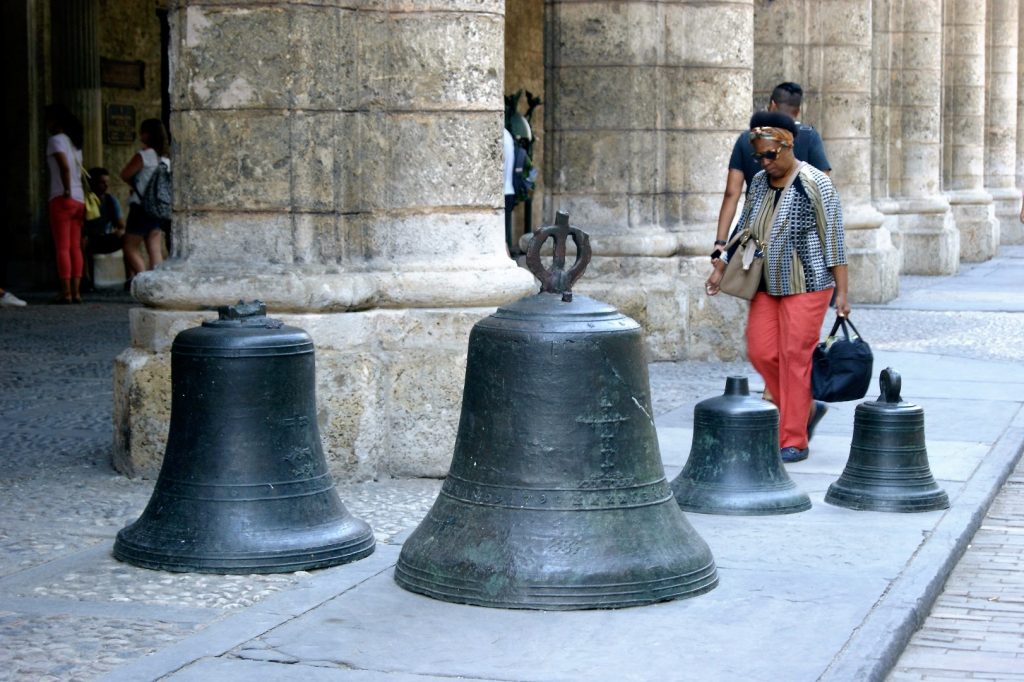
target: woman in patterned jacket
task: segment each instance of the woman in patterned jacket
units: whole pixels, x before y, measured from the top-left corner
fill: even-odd
[[[810,434],[827,409],[826,404],[812,400],[810,381],[813,350],[818,341],[823,318],[833,296],[838,315],[849,314],[846,252],[840,200],[829,177],[810,165],[796,160],[792,146],[798,129],[792,118],[779,112],[757,112],[750,121],[750,136],[755,156],[763,170],[754,177],[749,188],[744,211],[735,230],[749,229],[762,245],[766,257],[761,285],[750,305],[746,334],[749,360],[764,379],[767,389],[780,411],[780,454],[784,462],[796,462],[807,458]],[[717,294],[727,258],[718,249],[725,245],[725,235],[718,235],[712,257],[714,269],[705,286],[709,295]],[[795,174],[787,190],[787,181]]]

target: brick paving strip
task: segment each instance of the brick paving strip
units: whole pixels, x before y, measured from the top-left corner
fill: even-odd
[[[1024,680],[1024,461],[1022,459],[998,495],[967,550],[950,576],[932,611],[903,653],[889,678],[894,682],[905,682],[939,679]]]

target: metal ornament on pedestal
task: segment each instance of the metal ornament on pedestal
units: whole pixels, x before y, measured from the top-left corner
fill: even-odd
[[[508,305],[475,325],[470,337],[461,417],[450,472],[430,512],[403,546],[394,576],[402,588],[442,600],[491,607],[557,610],[625,607],[702,594],[717,586],[717,571],[710,551],[676,505],[662,467],[652,413],[640,325],[607,304],[570,292],[590,258],[589,237],[559,212],[556,225],[539,230],[531,240],[526,261],[543,286],[540,293]],[[555,240],[552,270],[541,266],[540,248],[549,237]],[[571,235],[577,248],[575,264],[565,271],[566,242]]]
[[[925,441],[923,408],[901,400],[901,376],[890,367],[880,374],[881,396],[875,401],[865,401],[856,407],[853,437],[848,461],[840,478],[829,487],[824,500],[831,504],[852,509],[897,512],[922,512],[949,508],[948,496],[937,484],[930,470]]]
[[[349,514],[336,492],[323,455],[317,423],[313,342],[306,332],[266,317],[264,305],[258,301],[219,308],[219,319],[177,334],[171,349],[172,404],[169,437],[161,470],[149,503],[139,519],[119,532],[113,549],[116,559],[147,568],[184,572],[235,573],[272,573],[314,569],[350,562],[373,553],[375,541],[369,525]]]
[[[799,490],[788,474],[779,455],[778,440],[778,411],[773,404],[750,395],[747,377],[740,376],[727,377],[724,395],[702,401],[694,407],[694,430],[690,454],[684,469],[671,483],[678,504],[685,511],[726,515],[769,515],[801,512],[812,508],[807,494]]]

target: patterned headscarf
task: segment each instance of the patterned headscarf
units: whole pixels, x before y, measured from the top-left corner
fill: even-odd
[[[792,133],[786,129],[768,126],[759,126],[751,129],[749,134],[749,138],[752,143],[756,139],[763,139],[778,141],[782,147],[793,147],[794,143],[794,137]]]

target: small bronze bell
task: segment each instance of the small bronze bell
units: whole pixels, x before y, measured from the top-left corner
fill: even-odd
[[[660,460],[652,413],[640,325],[608,305],[584,296],[573,296],[570,289],[591,256],[587,234],[568,225],[568,215],[559,212],[556,226],[542,229],[532,239],[526,260],[543,284],[542,292],[504,307],[475,325],[470,336],[461,418],[451,468],[441,492],[424,520],[404,544],[394,573],[401,587],[441,600],[500,608],[573,609],[626,607],[701,594],[717,586],[717,571],[709,549],[676,506]],[[540,267],[540,247],[549,236],[555,239],[554,270]],[[571,235],[577,246],[576,263],[564,272],[566,239]]]
[[[858,405],[855,411],[854,429],[849,458],[841,477],[829,487],[824,500],[831,504],[852,509],[897,512],[921,512],[949,508],[948,496],[937,484],[930,470],[925,443],[923,408],[900,399],[901,377],[892,368],[886,368],[880,375],[881,396],[875,401],[866,401]]]
[[[807,494],[799,490],[788,474],[779,456],[778,441],[778,411],[772,403],[750,396],[747,377],[739,376],[727,377],[724,395],[699,402],[694,409],[694,430],[690,454],[684,469],[671,483],[678,505],[685,511],[726,515],[768,515],[800,512],[812,508]]]
[[[220,308],[220,319],[177,334],[172,347],[172,390],[171,425],[164,459],[151,499],[140,518],[119,532],[113,549],[115,558],[146,568],[185,572],[236,573],[276,573],[324,567],[361,559],[374,551],[374,537],[368,525],[349,514],[339,498],[326,466],[317,426],[312,339],[303,331],[266,317],[262,302]]]

